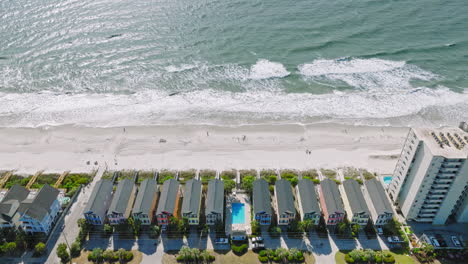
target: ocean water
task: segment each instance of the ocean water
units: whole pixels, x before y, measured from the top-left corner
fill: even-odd
[[[468,119],[468,3],[464,0],[361,0],[308,0],[286,1],[234,0],[230,1],[212,0],[111,0],[7,0],[0,3],[0,126],[15,127],[72,124],[94,126],[177,124],[218,124],[223,125],[332,122],[351,124],[382,125],[455,125],[460,121]]]

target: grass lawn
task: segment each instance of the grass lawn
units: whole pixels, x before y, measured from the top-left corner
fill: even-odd
[[[92,263],[94,262],[88,261],[88,254],[92,251],[83,250],[82,251],[79,257],[75,258],[72,259],[72,263],[79,264],[85,264]],[[128,264],[137,264],[141,263],[142,259],[142,253],[136,250],[132,250],[133,255],[134,255],[133,259],[129,262],[126,263]],[[118,261],[116,262],[111,262],[114,263],[118,263]],[[101,262],[104,263],[110,263],[108,262]]]
[[[395,264],[417,264],[418,262],[414,260],[411,256],[401,255],[403,254],[397,254],[393,252],[389,252],[394,256],[395,260]],[[346,264],[345,257],[346,251],[344,252],[340,251],[335,254],[335,262],[338,264]],[[390,251],[385,250],[384,251],[384,252],[388,252]]]

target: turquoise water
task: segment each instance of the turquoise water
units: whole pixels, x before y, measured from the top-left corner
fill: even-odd
[[[209,0],[112,1],[96,0],[20,0],[0,2],[0,126],[29,126],[75,124],[98,126],[165,124],[215,124],[304,123],[330,122],[377,125],[425,125],[456,124],[459,120],[468,119],[468,73],[466,69],[468,58],[468,5],[465,0],[408,0],[388,1],[310,0],[286,1],[235,0],[231,1]]]
[[[232,203],[232,224],[244,224],[245,222],[245,205],[242,203]]]
[[[392,176],[386,176],[384,177],[383,178],[384,184],[386,185],[390,184],[392,180]]]

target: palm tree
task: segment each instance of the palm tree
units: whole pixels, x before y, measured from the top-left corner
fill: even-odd
[[[126,250],[122,248],[121,247],[118,251],[119,262],[122,263],[123,263],[125,258],[126,252]]]
[[[187,246],[182,246],[182,248],[180,249],[178,254],[183,257],[184,261],[185,260],[191,257],[192,255],[192,250]]]
[[[209,260],[211,256],[211,255],[208,251],[204,250],[200,253],[201,260],[202,258],[205,262],[209,262]]]
[[[201,253],[199,249],[197,248],[193,248],[192,250],[191,248],[191,253],[194,260],[196,262],[200,259]]]
[[[287,262],[287,258],[289,255],[289,253],[287,249],[283,248],[279,247],[281,248],[277,248],[275,252],[277,257],[281,260],[283,261],[281,262]]]
[[[275,251],[272,249],[266,249],[266,256],[268,256],[269,260],[272,260],[273,259],[275,255]]]
[[[296,259],[297,258],[300,251],[296,248],[292,248],[289,250],[289,254]]]

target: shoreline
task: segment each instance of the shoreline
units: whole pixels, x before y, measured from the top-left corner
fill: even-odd
[[[261,169],[290,169],[333,168],[347,166],[367,169],[380,173],[392,173],[408,130],[408,127],[386,127],[344,125],[329,123],[304,125],[296,124],[280,125],[247,125],[226,127],[207,125],[139,126],[98,128],[69,125],[53,127],[27,128],[0,128],[0,170],[15,170],[19,173],[33,173],[40,169],[49,172],[62,172],[66,170],[77,172],[87,172],[99,166],[106,166],[110,170],[133,169],[145,170],[156,169]]]

